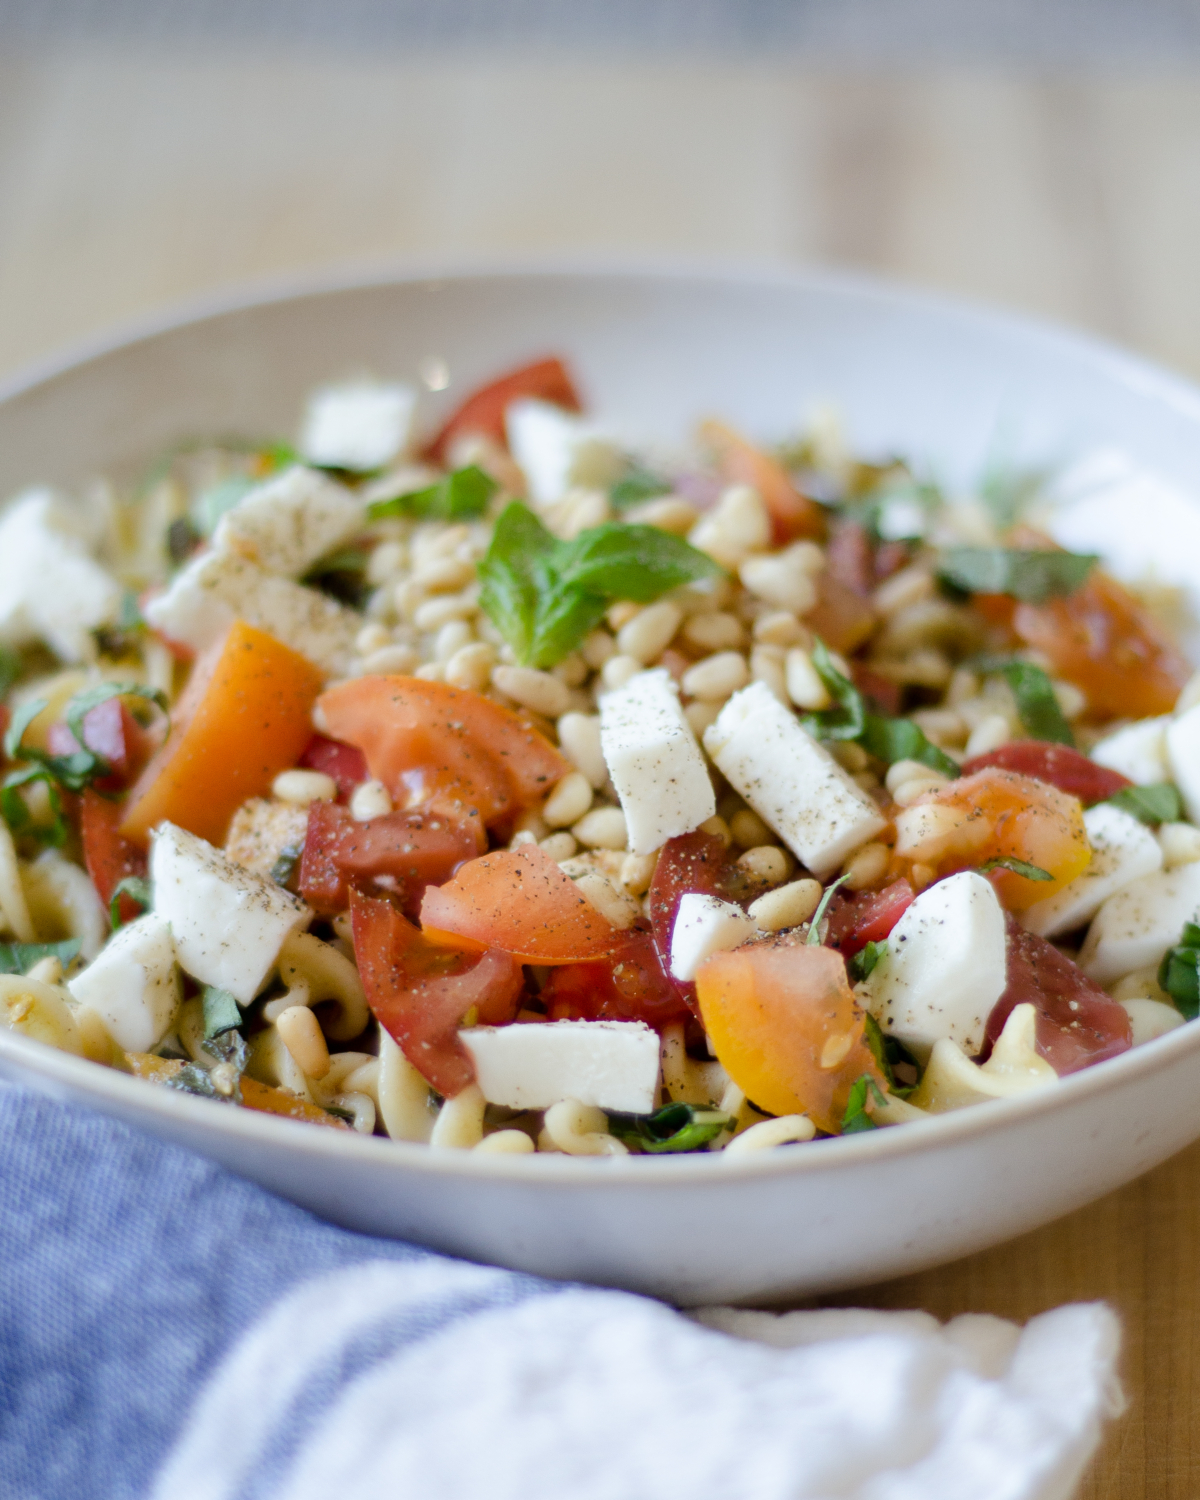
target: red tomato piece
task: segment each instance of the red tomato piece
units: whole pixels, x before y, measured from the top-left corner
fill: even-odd
[[[122,699],[114,697],[99,703],[84,715],[83,724],[84,746],[105,761],[111,773],[95,782],[100,791],[122,790],[136,779],[156,748],[156,738],[138,723]],[[54,755],[71,755],[82,747],[65,721],[50,726],[47,736],[47,750]]]
[[[878,892],[863,892],[842,901],[835,900],[835,909],[830,912],[827,942],[848,960],[869,943],[884,941],[915,898],[915,891],[906,879],[899,879]]]
[[[408,676],[366,676],[346,681],[322,695],[318,704],[332,737],[362,750],[371,774],[383,782],[396,804],[411,807],[429,805],[459,818],[477,817],[489,828],[542,801],[555,784],[573,769],[570,763],[520,715],[475,692]]]
[[[532,844],[501,851],[468,861],[446,885],[427,888],[421,904],[421,927],[434,941],[472,950],[499,948],[530,964],[549,965],[584,962],[607,957],[619,949],[624,937],[585,898],[549,854]]]
[[[841,521],[835,524],[826,547],[826,568],[832,577],[858,594],[865,596],[871,593],[875,584],[875,571],[873,549],[867,528],[859,522]]]
[[[962,775],[967,776],[988,767],[997,767],[1028,776],[1049,784],[1088,805],[1108,799],[1123,788],[1134,784],[1120,773],[1100,766],[1072,747],[1035,740],[1011,741],[994,751],[973,758],[962,765]]]
[[[821,638],[829,648],[842,654],[849,655],[864,643],[875,630],[876,616],[869,601],[825,571],[818,579],[818,599],[815,607],[806,614],[805,623],[810,630]]]
[[[474,829],[426,809],[385,815],[363,822],[355,821],[345,809],[330,801],[311,804],[298,884],[304,899],[320,913],[333,914],[347,909],[350,887],[370,882],[397,893],[402,906],[416,910],[425,887],[448,879],[456,867],[480,853]]]
[[[474,1066],[456,1034],[472,1008],[487,1024],[505,1024],[515,1016],[523,983],[522,969],[507,954],[489,951],[477,957],[430,943],[389,900],[351,891],[351,910],[355,957],[369,1008],[425,1079],[441,1094],[450,1098],[474,1081]]]
[[[775,542],[782,543],[801,538],[821,538],[825,535],[827,514],[821,505],[798,491],[786,469],[776,460],[756,447],[737,431],[721,421],[710,419],[701,424],[700,437],[713,451],[722,475],[729,482],[747,484],[758,490],[771,516]]]
[[[1024,930],[1009,914],[1007,944],[1007,986],[988,1018],[983,1056],[988,1056],[1015,1005],[1032,1002],[1037,1011],[1036,1050],[1062,1076],[1123,1053],[1132,1045],[1130,1018],[1121,1003],[1113,1000],[1075,964],[1047,940]]]
[[[123,815],[122,807],[90,787],[84,789],[79,800],[80,832],[86,869],[104,908],[108,909],[117,886],[124,878],[145,877],[147,870],[147,854],[121,834],[119,828]],[[122,925],[139,916],[141,908],[129,895],[122,894],[118,907],[118,919]]]
[[[309,742],[297,763],[300,767],[317,771],[330,776],[337,784],[339,801],[346,801],[358,784],[368,779],[369,774],[365,757],[359,748],[317,734]]]
[[[542,994],[551,1021],[570,1019],[643,1021],[657,1029],[690,1016],[676,983],[664,972],[652,934],[640,931],[627,932],[620,947],[602,962],[566,965],[553,969]]]
[[[552,357],[529,364],[498,378],[469,395],[444,425],[425,451],[425,457],[439,464],[446,463],[447,450],[454,439],[464,434],[481,434],[506,447],[505,414],[508,406],[519,398],[535,398],[577,412],[581,410],[581,400],[569,374],[560,358]]]
[[[896,716],[900,711],[903,694],[901,685],[885,677],[858,661],[850,661],[850,665],[853,684],[864,696],[871,700],[877,709],[887,716]]]

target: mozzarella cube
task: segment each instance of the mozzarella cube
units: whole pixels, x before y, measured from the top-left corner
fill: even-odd
[[[504,417],[510,452],[525,476],[533,502],[542,508],[562,498],[567,490],[574,487],[605,489],[623,474],[628,461],[620,448],[594,425],[554,404],[527,397],[510,403]]]
[[[603,756],[626,818],[629,851],[634,854],[650,854],[671,838],[691,831],[716,813],[715,795],[699,744],[682,711],[678,692],[670,675],[664,668],[637,674],[625,686],[604,695],[600,702],[600,731]]]
[[[74,509],[47,489],[36,489],[19,496],[0,516],[0,642],[15,646],[42,640],[64,661],[88,660],[95,654],[90,632],[116,619],[122,594],[118,583],[89,554],[85,520],[74,513]]]
[[[297,578],[307,572],[310,566],[358,533],[364,523],[364,507],[350,491],[316,471],[298,465],[248,492],[219,522],[213,538],[214,547],[248,559],[268,571]]]
[[[170,1029],[181,1003],[182,991],[171,928],[167,920],[159,913],[149,911],[114,934],[96,958],[67,985],[73,997],[80,1004],[98,1012],[116,1043],[128,1052],[149,1052]]]
[[[680,900],[671,936],[670,969],[676,979],[687,981],[693,980],[700,965],[714,953],[736,948],[756,934],[758,929],[754,919],[736,905],[708,894],[685,893]]]
[[[1171,778],[1179,789],[1188,819],[1194,823],[1200,823],[1200,703],[1170,721],[1166,730],[1166,756]]]
[[[814,875],[821,879],[839,868],[848,855],[887,826],[877,806],[761,681],[733,694],[704,735],[704,747],[732,786]]]
[[[177,574],[166,591],[146,603],[144,614],[149,623],[171,640],[201,652],[221,639],[238,618],[264,631],[306,657],[332,677],[345,670],[362,617],[322,593],[273,574],[247,559],[213,549],[199,555]]]
[[[417,395],[412,387],[402,384],[359,381],[322,387],[310,396],[299,447],[303,456],[310,464],[367,473],[385,466],[407,449],[411,438]]]
[[[1157,871],[1130,883],[1103,903],[1092,923],[1077,962],[1086,974],[1103,986],[1134,971],[1159,964],[1167,949],[1178,942],[1185,923],[1200,920],[1200,863],[1192,863],[1167,871]]]
[[[546,1109],[566,1099],[604,1109],[637,1114],[651,1113],[655,1107],[659,1072],[659,1040],[657,1034],[642,1022],[561,1021],[465,1029],[458,1036],[473,1059],[477,1083],[487,1102],[517,1109]]]
[[[1028,930],[1048,938],[1070,931],[1091,919],[1105,900],[1132,881],[1161,868],[1163,861],[1162,848],[1151,830],[1132,816],[1109,804],[1100,803],[1084,813],[1084,822],[1093,856],[1086,870],[1053,895],[1033,905],[1022,914],[1021,921]]]
[[[897,923],[888,940],[888,949],[857,993],[886,1033],[896,1036],[920,1058],[926,1058],[937,1041],[954,1041],[968,1056],[978,1052],[983,1043],[987,1018],[1006,987],[1006,918],[991,883],[975,871],[965,871],[934,884],[916,898]]]
[[[172,824],[164,823],[155,831],[150,862],[155,912],[170,924],[180,965],[195,980],[228,990],[244,1007],[256,996],[270,972],[287,937],[307,926],[312,914],[304,904],[281,887],[242,868],[204,840]]]
[[[1138,785],[1152,785],[1170,780],[1166,747],[1166,730],[1171,718],[1166,716],[1136,721],[1108,736],[1093,747],[1089,757],[1098,764],[1123,775]]]

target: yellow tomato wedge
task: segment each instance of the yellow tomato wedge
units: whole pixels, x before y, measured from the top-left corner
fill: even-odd
[[[695,979],[701,1015],[713,1051],[732,1079],[753,1103],[775,1115],[807,1114],[820,1129],[832,1133],[839,1132],[853,1084],[866,1073],[882,1087],[885,1083],[864,1037],[865,1014],[853,996],[841,955],[826,947],[779,940],[751,944],[715,955],[700,966]]]

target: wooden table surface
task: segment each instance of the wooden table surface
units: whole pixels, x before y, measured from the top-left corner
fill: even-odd
[[[0,373],[122,320],[246,278],[415,255],[596,249],[851,264],[1084,325],[1200,376],[1200,78],[1190,74],[1033,77],[991,72],[828,73],[790,63],[648,62],[191,50],[185,55],[90,50],[0,57]],[[1125,1323],[1124,1374],[1132,1408],[1111,1430],[1084,1493],[1099,1500],[1190,1500],[1200,1493],[1200,1294],[1200,1145],[1134,1184],[1042,1231],[939,1270],[862,1292],[855,1301],[936,1312],[987,1311],[1018,1320],[1071,1299],[1106,1298]]]

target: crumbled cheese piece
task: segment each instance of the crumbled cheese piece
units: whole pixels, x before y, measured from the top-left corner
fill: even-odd
[[[275,799],[254,798],[247,801],[235,813],[227,833],[224,852],[236,865],[268,879],[276,863],[286,851],[302,849],[307,830],[309,808]]]
[[[1113,805],[1101,803],[1085,812],[1084,821],[1093,856],[1090,864],[1080,875],[1054,894],[1028,908],[1022,915],[1021,922],[1028,930],[1048,938],[1073,930],[1091,919],[1105,900],[1132,881],[1161,868],[1163,861],[1162,848],[1150,828]]]
[[[672,931],[670,950],[670,970],[675,979],[686,981],[694,979],[699,966],[714,953],[736,948],[757,934],[756,921],[738,906],[711,895],[689,892],[681,897]]]
[[[1166,730],[1171,717],[1164,716],[1136,721],[1098,741],[1090,751],[1090,758],[1098,764],[1117,772],[1139,785],[1150,785],[1170,780],[1166,754]]]
[[[1169,779],[1174,781],[1180,792],[1188,819],[1194,823],[1200,823],[1200,704],[1185,711],[1169,723],[1165,733],[1167,762],[1169,769]]]
[[[506,410],[505,423],[510,451],[526,478],[532,500],[541,508],[555,503],[572,487],[605,489],[623,473],[627,460],[618,446],[591,423],[557,406],[531,397],[512,402]]]
[[[117,931],[90,965],[67,984],[76,1002],[98,1012],[116,1043],[129,1052],[146,1052],[158,1044],[173,1023],[183,996],[170,924],[160,913],[148,912]]]
[[[364,507],[350,491],[315,470],[297,465],[249,491],[218,523],[213,540],[215,548],[242,556],[270,572],[292,577],[301,577],[312,565],[357,534],[364,524]]]
[[[641,1114],[654,1110],[659,1074],[659,1041],[655,1032],[641,1022],[563,1021],[513,1025],[499,1028],[479,1027],[459,1031],[459,1037],[474,1061],[477,1084],[488,1102],[518,1109],[546,1109],[566,1098],[604,1109]]]
[[[840,867],[847,856],[887,826],[877,806],[775,697],[766,683],[756,681],[730,698],[715,721],[704,733],[704,747],[735,790],[815,875],[823,877]]]
[[[299,448],[305,459],[314,465],[367,473],[386,466],[407,449],[411,438],[417,391],[404,384],[359,381],[327,386],[315,391],[310,398]]]
[[[47,489],[35,489],[18,496],[0,516],[0,642],[15,646],[42,640],[65,662],[88,660],[96,653],[90,632],[116,619],[122,595],[118,583],[90,556],[84,524],[69,505]]]
[[[677,689],[665,668],[636,674],[624,687],[605,694],[600,701],[601,743],[605,761],[625,814],[630,853],[650,854],[671,838],[692,831],[716,812],[715,794],[695,735],[683,714]]]
[[[1077,962],[1086,974],[1102,985],[1160,962],[1167,949],[1178,942],[1185,923],[1200,920],[1200,863],[1190,863],[1168,871],[1156,871],[1128,884],[1103,903],[1092,923]]]

